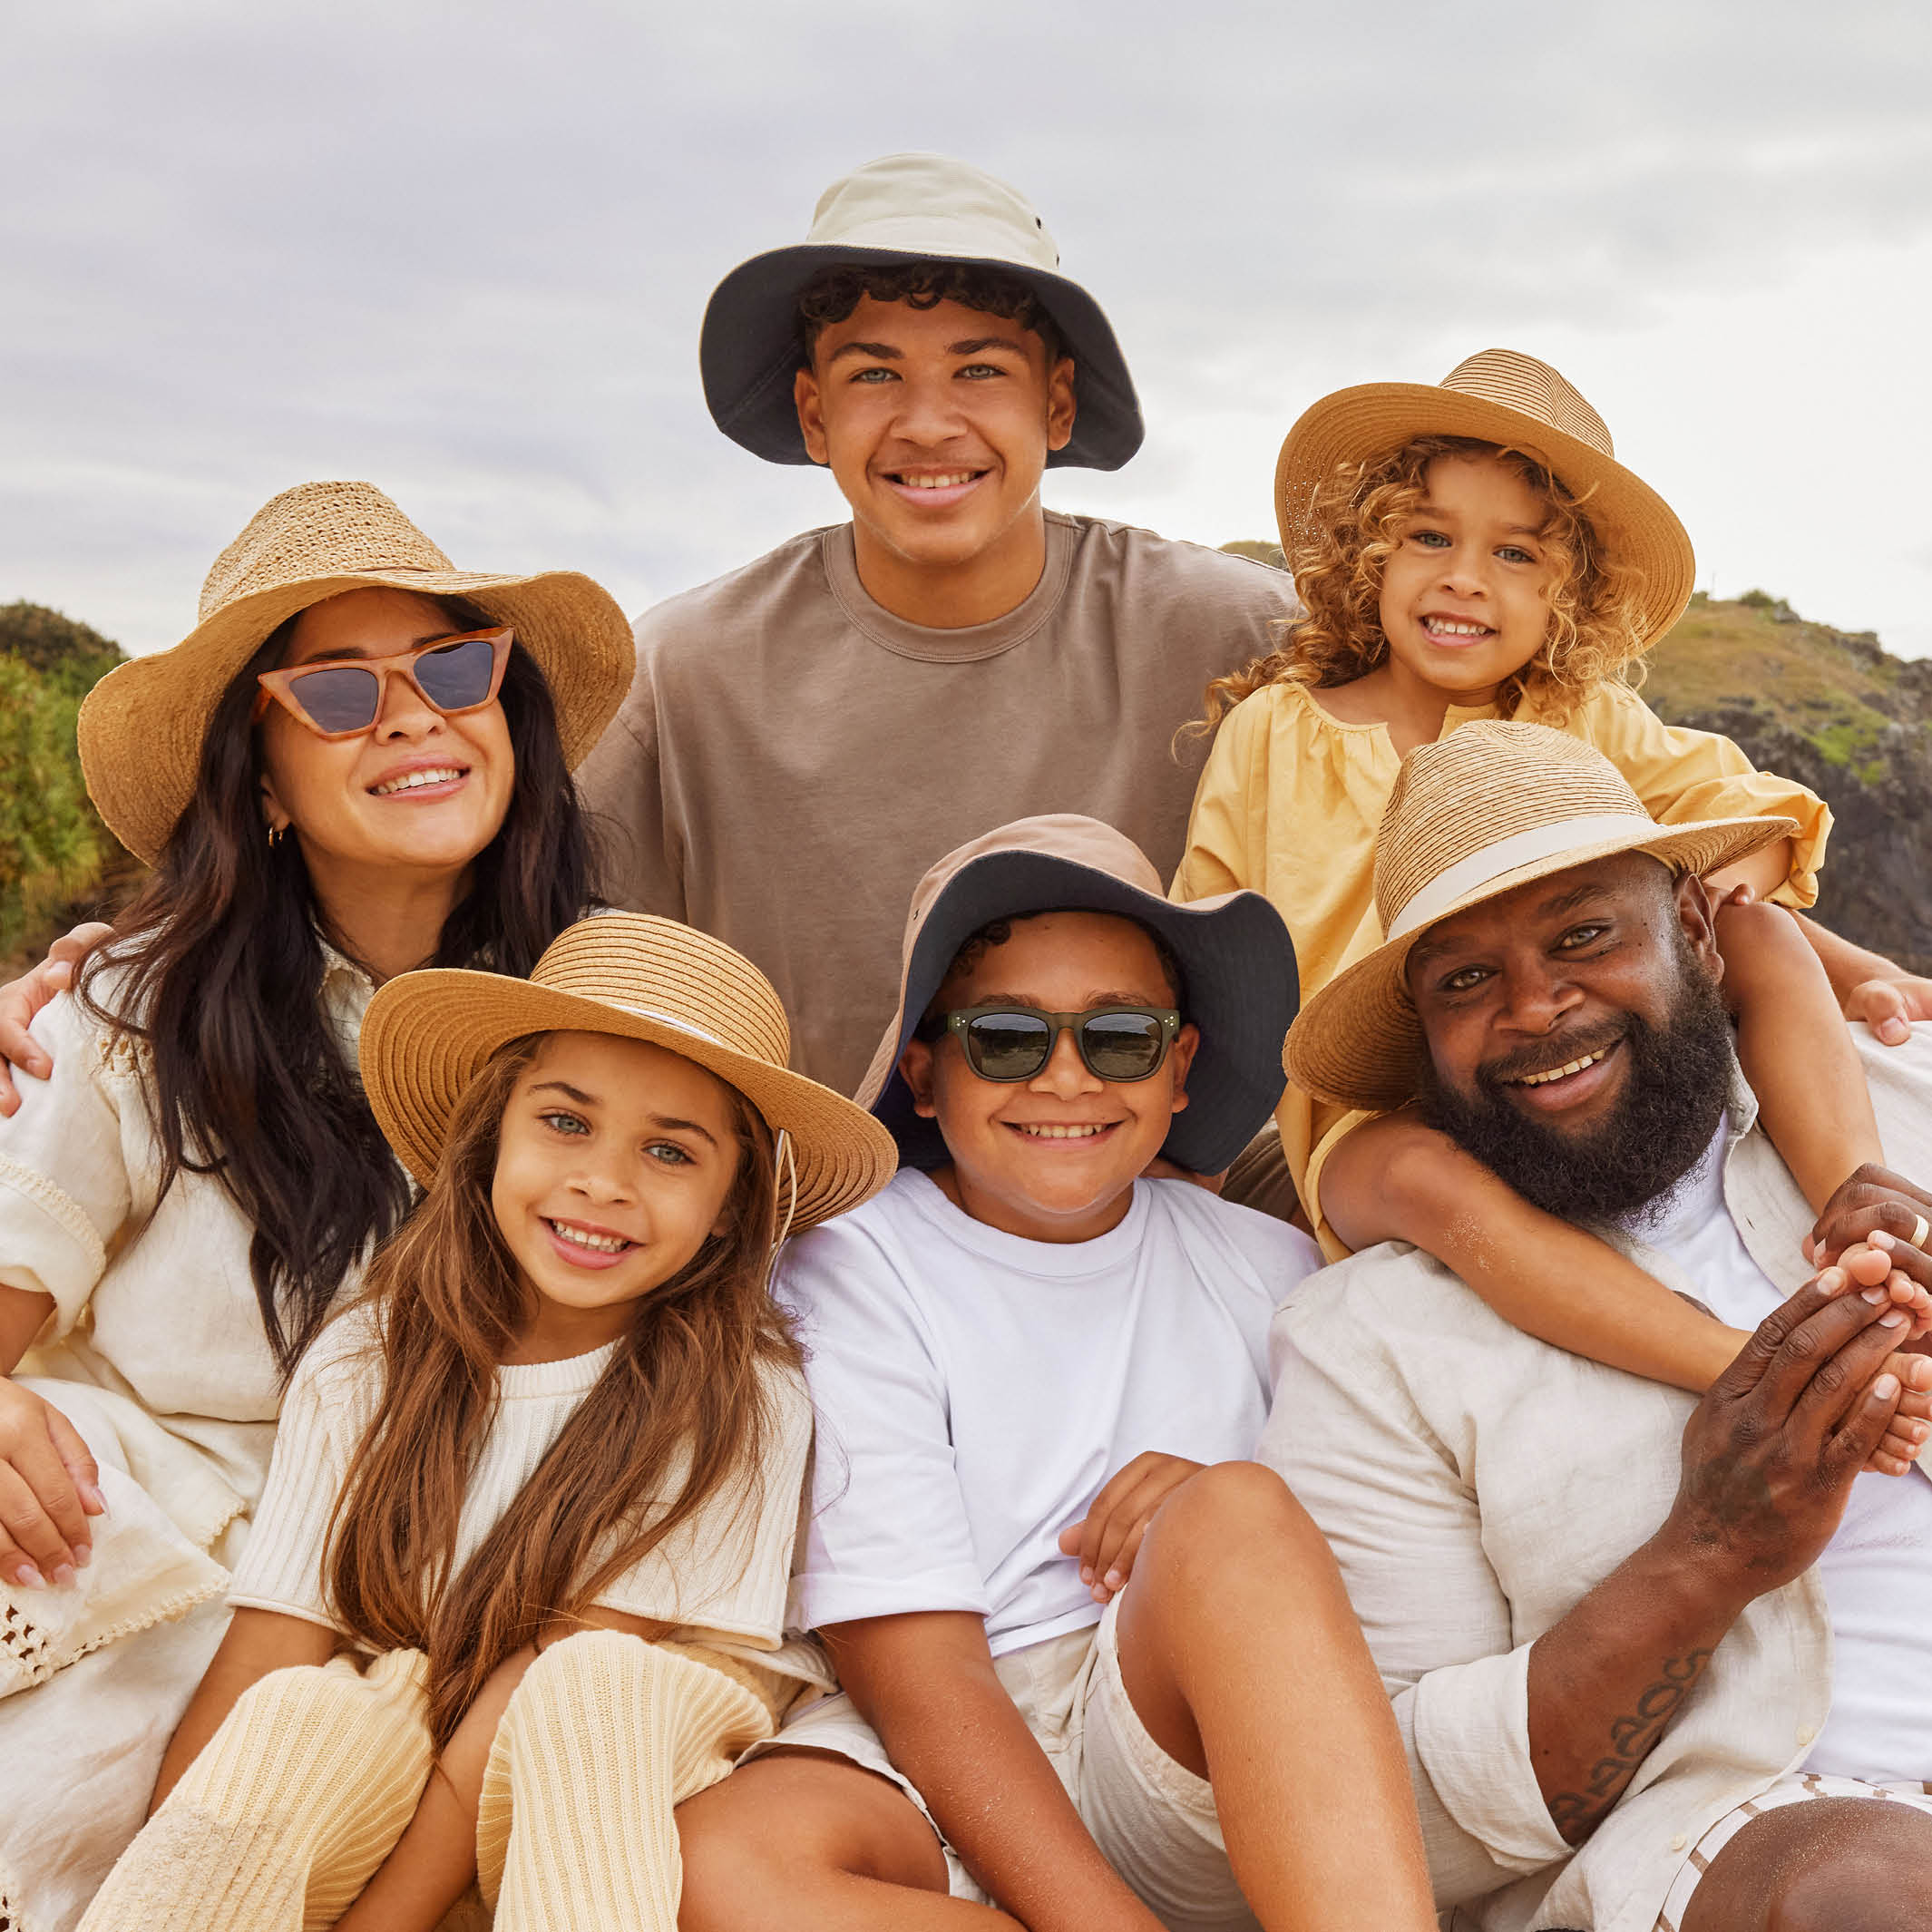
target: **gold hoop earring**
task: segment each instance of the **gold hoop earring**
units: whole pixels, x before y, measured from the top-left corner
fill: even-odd
[[[270,824],[267,834],[268,845],[272,852],[279,845],[285,834],[287,828]]]

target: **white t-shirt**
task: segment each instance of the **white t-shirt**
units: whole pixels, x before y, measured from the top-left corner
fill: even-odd
[[[805,1629],[882,1615],[961,1610],[981,1615],[996,1656],[1092,1624],[1103,1614],[1057,1540],[1123,1464],[1145,1450],[1164,1450],[1205,1463],[1252,1455],[1268,1409],[1266,1335],[1274,1307],[1321,1260],[1306,1234],[1180,1181],[1139,1182],[1123,1223],[1092,1242],[1060,1244],[1027,1240],[973,1221],[922,1174],[907,1169],[874,1199],[789,1244],[775,1291],[798,1320],[817,1420],[811,1518],[793,1586],[791,1623]]]
[[[1932,1601],[1932,1481],[1917,1467],[1901,1478],[1869,1472],[1856,1478],[1841,1525],[1819,1561],[1835,1640],[1830,1714],[1803,1767],[1807,1771],[1877,1781],[1932,1779],[1932,1630],[1924,1607]],[[1725,1127],[1699,1165],[1634,1232],[1677,1260],[1713,1312],[1732,1326],[1751,1330],[1787,1298],[1751,1259],[1723,1200],[1722,1160],[1730,1132]]]

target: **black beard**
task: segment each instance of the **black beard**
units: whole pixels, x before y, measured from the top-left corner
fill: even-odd
[[[1621,1098],[1610,1116],[1586,1136],[1568,1135],[1524,1114],[1505,1096],[1498,1067],[1478,1072],[1478,1096],[1468,1098],[1434,1083],[1422,1102],[1426,1119],[1481,1161],[1532,1205],[1566,1221],[1619,1219],[1658,1199],[1692,1169],[1709,1146],[1727,1106],[1732,1059],[1729,1020],[1716,988],[1682,947],[1680,990],[1661,1026],[1628,1013],[1621,1042],[1631,1061]],[[1595,1051],[1600,1040],[1578,1043],[1577,1052]]]

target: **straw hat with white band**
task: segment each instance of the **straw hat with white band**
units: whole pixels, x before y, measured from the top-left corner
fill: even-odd
[[[1662,497],[1615,458],[1612,438],[1599,414],[1556,370],[1535,358],[1507,349],[1488,349],[1465,359],[1437,385],[1381,383],[1342,389],[1317,401],[1294,423],[1282,447],[1276,471],[1276,505],[1283,546],[1292,567],[1309,533],[1316,493],[1342,463],[1369,463],[1422,436],[1467,437],[1518,450],[1543,463],[1580,503],[1606,554],[1640,574],[1643,641],[1653,644],[1671,629],[1688,604],[1695,581],[1694,552],[1682,523]]]
[[[1426,1049],[1422,1029],[1405,981],[1408,953],[1424,932],[1446,918],[1546,876],[1626,852],[1644,852],[1680,873],[1706,874],[1799,829],[1783,817],[1731,818],[1664,825],[1653,820],[1624,777],[1602,754],[1569,735],[1532,724],[1478,719],[1413,752],[1404,762],[1376,837],[1375,902],[1387,940],[1305,1003],[1287,1036],[1283,1062],[1290,1078],[1319,1098],[1348,1107],[1387,1109],[1410,1102],[1421,1088]]]
[[[425,1186],[434,1173],[456,1099],[493,1056],[508,1043],[535,1032],[581,1031],[649,1041],[680,1054],[739,1090],[780,1137],[780,1211],[794,1234],[856,1205],[885,1185],[896,1168],[897,1152],[888,1131],[853,1102],[788,1068],[789,1029],[782,1003],[764,975],[730,947],[678,921],[613,912],[578,921],[548,947],[528,981],[466,970],[430,969],[400,975],[379,989],[368,1006],[360,1039],[360,1070],[372,1109],[389,1143],[412,1176]]]
[[[761,253],[731,270],[710,298],[700,335],[700,364],[706,398],[716,423],[727,435],[767,462],[809,463],[796,415],[793,383],[800,364],[798,296],[815,273],[825,267],[955,263],[997,270],[1026,284],[1047,310],[1076,366],[1077,417],[1070,442],[1047,456],[1048,464],[1116,469],[1136,454],[1144,434],[1139,406],[1124,356],[1103,311],[1086,289],[1059,273],[1059,252],[1039,215],[1015,188],[969,164],[932,153],[901,153],[870,161],[836,181],[820,197],[805,242]]]
[[[207,728],[224,691],[279,625],[306,608],[347,590],[374,587],[467,599],[515,633],[516,645],[538,662],[551,688],[565,757],[573,768],[586,756],[628,691],[635,668],[631,626],[611,596],[590,578],[569,571],[512,574],[461,571],[380,491],[362,481],[302,483],[272,498],[216,561],[202,589],[197,627],[180,645],[121,665],[93,687],[77,721],[79,751],[89,795],[112,830],[134,854],[152,864],[193,795]]]

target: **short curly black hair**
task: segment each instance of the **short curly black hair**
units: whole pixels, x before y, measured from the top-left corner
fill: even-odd
[[[1029,285],[1017,276],[971,263],[918,261],[889,265],[834,264],[818,269],[801,289],[796,305],[800,366],[810,367],[817,337],[826,327],[848,318],[866,296],[880,301],[903,301],[916,309],[929,309],[946,300],[1021,325],[1042,338],[1049,369],[1068,352],[1049,311]]]

